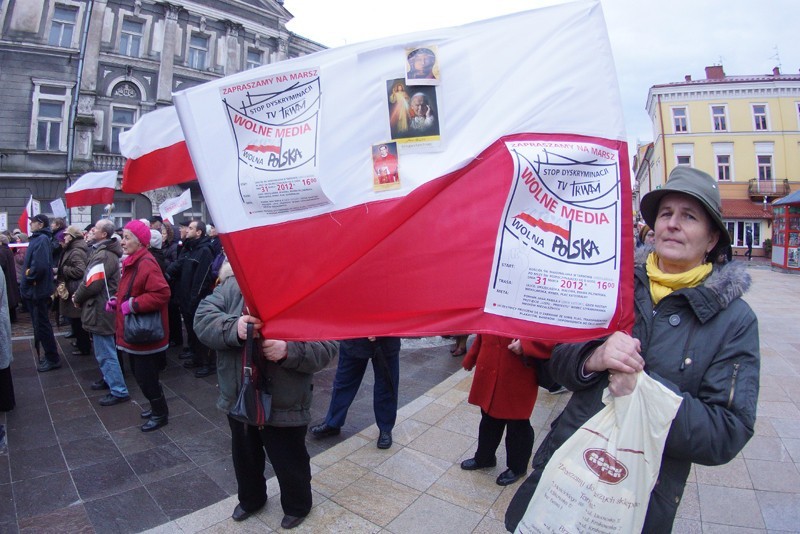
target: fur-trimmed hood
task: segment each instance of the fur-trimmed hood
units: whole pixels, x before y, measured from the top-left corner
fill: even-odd
[[[234,274],[231,266],[228,260],[226,259],[220,268],[218,276],[219,282],[220,284],[229,278],[234,277]]]

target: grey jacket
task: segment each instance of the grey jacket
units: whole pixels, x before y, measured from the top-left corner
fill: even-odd
[[[200,302],[194,321],[194,329],[200,341],[209,348],[217,351],[217,376],[220,394],[216,407],[227,413],[236,400],[241,386],[243,341],[238,338],[237,321],[242,314],[244,299],[229,264],[225,263],[220,271],[220,283],[211,294]],[[314,373],[326,367],[337,354],[339,344],[334,341],[316,341],[312,342],[288,342],[288,357],[280,363],[265,361],[267,392],[272,395],[272,410],[267,426],[286,427],[304,426],[309,423],[313,387],[312,378]],[[254,357],[260,357],[260,351],[254,351]]]
[[[654,309],[650,294],[648,278],[643,263],[636,267],[634,292],[636,319],[632,336],[640,340],[647,373],[683,398],[668,435],[658,479],[651,495],[643,532],[670,532],[692,462],[704,465],[721,465],[733,459],[753,435],[759,386],[760,351],[757,319],[748,304],[740,298],[749,287],[750,277],[742,263],[734,262],[718,268],[698,287],[678,290],[667,296]],[[550,431],[534,457],[532,475],[520,486],[506,513],[506,528],[513,529],[522,517],[549,458],[578,428],[602,408],[602,393],[608,382],[608,373],[597,373],[585,379],[581,372],[585,361],[603,339],[590,342],[558,345],[546,366],[556,381],[574,392],[564,411],[553,423]]]
[[[123,251],[119,242],[114,239],[108,239],[92,246],[85,274],[74,296],[75,303],[81,308],[81,316],[83,327],[89,332],[100,335],[115,335],[115,313],[105,311],[105,307],[109,294],[113,298],[116,294],[120,277],[120,260]],[[95,280],[87,286],[86,281],[89,272],[98,265],[103,265],[104,279],[100,278]]]

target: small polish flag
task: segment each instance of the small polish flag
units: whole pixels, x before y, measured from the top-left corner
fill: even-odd
[[[108,204],[112,203],[116,184],[117,171],[107,171],[105,172],[93,172],[87,173],[82,176],[65,191],[66,201],[67,207],[88,206],[98,204]]]
[[[123,171],[122,191],[129,193],[139,193],[171,185],[175,185],[196,179],[196,174],[185,141],[183,132],[174,107],[165,107],[142,116],[130,130],[120,135],[120,147],[122,155],[128,158]]]
[[[25,234],[29,235],[31,234],[30,223],[30,219],[35,215],[33,212],[33,199],[32,195],[31,195],[18,221],[18,226]]]
[[[96,281],[105,279],[104,265],[101,262],[93,267],[86,273],[86,277],[85,284],[87,286],[91,285],[92,283]]]

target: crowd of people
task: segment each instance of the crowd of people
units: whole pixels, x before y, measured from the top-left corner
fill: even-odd
[[[228,415],[239,502],[231,517],[242,522],[267,504],[265,461],[269,458],[278,479],[284,516],[281,526],[287,530],[301,524],[312,508],[310,458],[304,441],[307,433],[318,439],[339,435],[370,361],[375,375],[373,403],[379,433],[377,448],[390,449],[397,414],[401,339],[374,337],[338,341],[295,342],[260,338],[261,320],[247,309],[236,277],[209,225],[197,220],[180,225],[180,234],[159,218],[129,221],[118,237],[112,222],[103,218],[82,232],[74,227],[50,226],[47,216],[33,216],[28,246],[9,256],[4,250],[9,244],[0,238],[0,262],[5,279],[0,314],[0,342],[6,335],[17,293],[31,315],[36,341],[43,349],[39,372],[55,371],[62,366],[48,315],[56,298],[59,314],[70,321],[77,356],[94,351],[102,377],[90,387],[110,391],[99,403],[107,407],[130,400],[123,372],[125,354],[138,385],[150,403],[141,430],[147,433],[168,424],[168,407],[158,374],[166,365],[166,348],[188,342],[181,355],[198,378],[217,373],[219,408],[228,414],[242,391],[243,376],[258,376],[257,386],[270,394],[265,424],[253,425]],[[730,246],[714,178],[698,170],[680,166],[672,172],[665,186],[644,196],[640,208],[646,222],[636,251],[634,288],[635,324],[631,332],[617,332],[589,342],[556,344],[480,334],[467,350],[466,335],[458,336],[451,354],[464,357],[463,367],[475,372],[468,401],[481,411],[476,453],[460,465],[466,471],[496,466],[496,451],[505,432],[506,468],[495,480],[502,487],[524,479],[533,453],[532,472],[521,484],[506,511],[506,527],[513,532],[520,522],[552,454],[601,408],[604,389],[614,396],[627,396],[635,387],[638,373],[645,372],[683,399],[667,436],[658,481],[650,496],[644,532],[669,532],[692,464],[717,465],[730,461],[753,436],[759,385],[759,336],[756,316],[742,297],[751,284],[742,262],[729,262],[721,252]],[[530,419],[540,385],[554,392],[565,386],[573,395],[536,452]],[[329,410],[323,421],[309,428],[313,376],[339,355]],[[12,355],[0,351],[0,410],[8,405],[5,375]],[[128,323],[154,315],[153,337],[139,339]],[[258,348],[250,370],[246,368],[243,352],[249,344]],[[26,236],[16,232],[5,240],[23,242]]]

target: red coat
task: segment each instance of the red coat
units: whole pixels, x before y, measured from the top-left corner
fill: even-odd
[[[476,368],[468,400],[470,404],[476,405],[491,416],[498,419],[513,419],[520,420],[530,418],[538,393],[538,378],[531,358],[549,359],[552,346],[526,341],[522,342],[523,356],[517,355],[507,348],[513,339],[492,335],[478,335],[463,360],[462,365],[467,371]]]
[[[142,247],[123,261],[122,275],[118,287],[115,325],[116,329],[116,343],[119,348],[133,354],[150,354],[168,349],[169,341],[168,318],[167,306],[170,296],[170,289],[157,262],[146,248]],[[124,326],[124,317],[121,310],[123,302],[129,294],[133,298],[132,307],[136,313],[142,313],[160,310],[164,334],[160,341],[145,345],[131,345],[125,342],[123,330]]]

